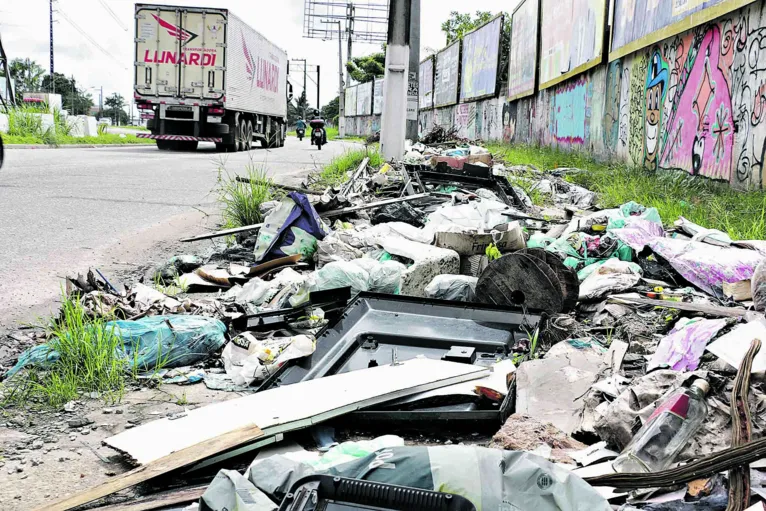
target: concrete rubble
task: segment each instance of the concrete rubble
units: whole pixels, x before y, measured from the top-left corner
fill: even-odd
[[[299,385],[306,389],[352,376],[367,393],[384,367],[405,375],[413,360],[434,359],[449,375],[449,384],[436,382],[421,373],[410,389],[402,380],[390,400],[368,395],[352,409],[320,410],[306,425],[269,425],[275,432],[192,457],[173,468],[206,468],[193,480],[172,471],[175,490],[148,494],[188,509],[277,509],[303,476],[367,479],[433,491],[446,486],[473,503],[499,500],[486,489],[511,495],[525,476],[537,482],[516,503],[529,509],[724,509],[735,500],[755,506],[766,498],[766,470],[760,442],[766,417],[765,352],[748,359],[752,341],[766,337],[763,296],[766,251],[761,240],[736,241],[681,218],[660,218],[657,210],[632,202],[613,209],[600,209],[597,195],[573,182],[579,168],[544,173],[531,166],[511,166],[495,161],[483,147],[452,142],[453,132],[442,130],[409,147],[403,160],[372,169],[366,160],[338,188],[312,189],[317,181],[309,176],[302,188],[267,206],[265,223],[237,233],[232,244],[214,240],[208,253],[179,255],[159,266],[142,281],[118,282],[96,270],[66,280],[66,294],[81,302],[90,317],[112,320],[125,342],[125,363],[136,375],[136,391],[161,384],[193,386],[251,402]],[[57,409],[57,427],[29,427],[22,417],[0,422],[0,464],[9,477],[27,477],[61,436],[72,443],[91,433],[110,446],[127,431],[138,439],[154,420],[211,429],[213,439],[231,434],[224,425],[212,427],[187,409],[134,420],[118,402],[104,405],[97,394],[89,414],[86,395]],[[669,463],[670,468],[629,481],[610,464],[663,408],[667,394],[701,379],[709,385],[706,417]],[[52,367],[56,359],[46,337],[20,331],[14,338],[18,355],[6,370],[6,384]],[[127,483],[116,489],[54,504],[49,509],[65,509],[100,498],[99,504],[149,498]],[[475,460],[483,481],[475,493],[445,483],[460,475],[455,460]],[[750,436],[751,452],[732,444],[732,411],[738,406]],[[732,401],[735,378],[749,359],[753,374],[745,400]],[[730,488],[726,471],[749,467],[751,496]],[[428,468],[411,461],[417,456],[440,464],[442,486]],[[695,466],[697,479],[710,479],[705,491],[697,481],[686,483],[684,466]],[[475,366],[476,374],[455,376],[449,370],[456,364]],[[155,490],[172,477],[170,469],[156,473]],[[387,462],[396,467],[395,478],[378,469]],[[494,473],[486,463],[516,463]],[[133,456],[131,460],[151,467],[154,461]],[[129,446],[108,456],[131,455]]]

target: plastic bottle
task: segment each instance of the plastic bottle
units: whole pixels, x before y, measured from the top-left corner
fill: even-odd
[[[704,396],[710,389],[707,381],[698,378],[689,389],[682,387],[672,392],[654,412],[623,452],[612,464],[615,471],[626,473],[642,473],[659,471],[668,467],[700,427],[708,411]]]

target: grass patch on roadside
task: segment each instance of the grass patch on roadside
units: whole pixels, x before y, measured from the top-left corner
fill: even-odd
[[[760,191],[741,192],[733,190],[727,183],[715,182],[698,177],[693,177],[681,171],[665,171],[653,172],[642,168],[614,162],[598,162],[583,152],[569,152],[532,146],[514,146],[499,144],[490,144],[487,148],[498,158],[510,164],[531,164],[544,171],[565,167],[575,167],[586,171],[567,175],[568,180],[598,193],[600,206],[607,208],[615,207],[632,200],[643,205],[657,208],[664,222],[670,224],[682,216],[707,228],[716,229],[726,232],[734,239],[766,239],[766,194]]]
[[[328,187],[335,187],[345,182],[348,178],[347,173],[355,171],[366,157],[370,158],[369,165],[374,168],[382,166],[385,162],[378,149],[374,147],[368,147],[349,151],[335,158],[328,164],[324,167],[318,175],[318,179],[313,186],[318,189],[324,189]]]
[[[250,180],[250,182],[243,182],[236,180],[237,176],[229,174],[223,166],[219,170],[217,190],[218,202],[222,205],[223,228],[226,229],[262,223],[264,218],[260,208],[262,203],[279,198],[279,194],[274,192],[272,188],[273,181],[267,175],[264,167],[251,163],[246,166],[246,171],[243,177]]]
[[[5,382],[3,386],[3,406],[30,402],[58,407],[69,401],[80,398],[81,393],[97,392],[108,402],[118,402],[124,394],[125,360],[120,355],[122,351],[122,340],[111,328],[107,327],[105,319],[91,319],[77,297],[64,297],[59,318],[52,321],[48,327],[48,345],[52,352],[58,353],[58,358],[47,368],[31,368]]]
[[[90,145],[125,145],[138,144],[155,145],[155,140],[150,139],[138,138],[133,135],[126,135],[122,137],[118,134],[105,134],[97,136],[82,137],[78,138],[70,136],[57,136],[52,139],[34,135],[3,135],[3,142],[8,145],[73,145],[77,144]]]

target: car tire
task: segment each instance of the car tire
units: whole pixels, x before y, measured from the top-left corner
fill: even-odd
[[[157,147],[159,150],[163,150],[165,151],[174,149],[174,145],[173,141],[169,140],[163,140],[157,139],[156,142]]]

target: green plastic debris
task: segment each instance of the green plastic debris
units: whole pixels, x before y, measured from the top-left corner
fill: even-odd
[[[662,221],[657,208],[648,208],[635,202],[631,201],[619,207],[616,213],[609,218],[607,226],[607,230],[618,229],[624,228],[629,223],[629,219],[637,218],[661,225]]]

